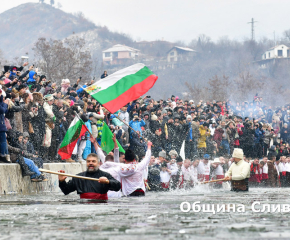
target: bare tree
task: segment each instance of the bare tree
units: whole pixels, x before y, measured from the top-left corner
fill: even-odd
[[[55,2],[54,0],[50,0],[51,7],[52,6],[56,3]]]
[[[213,78],[209,79],[206,89],[210,95],[212,99],[221,100],[223,101],[227,99],[225,98],[228,98],[228,93],[230,90],[230,84],[229,77],[228,77],[224,75],[222,77],[218,77],[216,74]]]
[[[45,38],[41,38],[35,43],[35,47],[33,48],[35,57],[36,57],[38,66],[47,76],[47,78],[58,82],[62,79],[67,78],[75,80],[81,76],[86,80],[90,79],[92,68],[92,62],[90,53],[86,50],[85,39],[74,36],[63,40],[52,40],[54,39],[46,40]]]

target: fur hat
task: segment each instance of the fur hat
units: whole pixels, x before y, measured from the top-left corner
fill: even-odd
[[[171,150],[169,153],[170,157],[171,156],[173,155],[178,156],[178,154],[175,150]]]
[[[126,149],[125,156],[125,160],[129,162],[132,162],[135,158],[136,160],[136,157],[133,151],[129,149],[127,151]]]
[[[243,159],[243,154],[244,156],[243,150],[240,148],[234,148],[233,154],[232,157],[234,158]]]
[[[44,100],[47,101],[55,100],[54,99],[52,94],[47,94],[49,95],[44,96]]]
[[[151,115],[151,120],[156,121],[157,120],[157,116],[154,114]]]
[[[43,100],[43,96],[42,93],[36,92],[33,92],[32,94],[34,103],[35,102],[42,101]]]

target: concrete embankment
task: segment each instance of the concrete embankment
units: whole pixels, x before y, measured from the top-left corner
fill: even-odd
[[[23,177],[21,171],[19,164],[0,164],[0,195],[7,194],[15,194],[19,193],[28,194],[46,192],[59,192],[60,190],[58,186],[58,176],[53,174],[45,174],[50,181],[44,182],[31,182],[30,178],[29,176]],[[45,163],[43,167],[45,169],[53,171],[65,170],[65,172],[72,174],[76,174],[82,172],[86,170],[86,165],[78,163]]]

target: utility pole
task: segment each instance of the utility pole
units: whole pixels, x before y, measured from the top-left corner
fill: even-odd
[[[254,28],[254,24],[256,21],[255,22],[253,17],[251,22],[249,22],[248,21],[248,25],[250,23],[251,25],[251,38],[253,42],[255,39]]]

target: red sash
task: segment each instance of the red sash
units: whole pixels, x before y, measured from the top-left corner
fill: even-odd
[[[260,183],[260,181],[259,174],[252,174],[254,175],[250,176],[249,182],[255,182]]]
[[[286,176],[286,171],[283,171],[282,174],[282,176]]]
[[[161,184],[162,188],[168,189],[169,187],[170,182],[162,182]]]
[[[142,189],[137,189],[132,193],[136,192],[140,192],[145,193]]]
[[[262,173],[262,179],[268,179],[268,174],[264,173]]]
[[[223,179],[224,177],[224,175],[216,175],[216,179]],[[215,183],[217,184],[222,184],[222,181],[218,182]]]
[[[93,199],[104,200],[108,200],[108,198],[107,193],[103,194],[98,193],[88,192],[89,193],[84,193],[80,194],[80,198],[83,199]]]
[[[204,181],[204,175],[202,174],[198,174],[198,180],[201,181],[199,182]]]
[[[205,181],[209,181],[210,179],[210,175],[204,175],[204,177]]]

